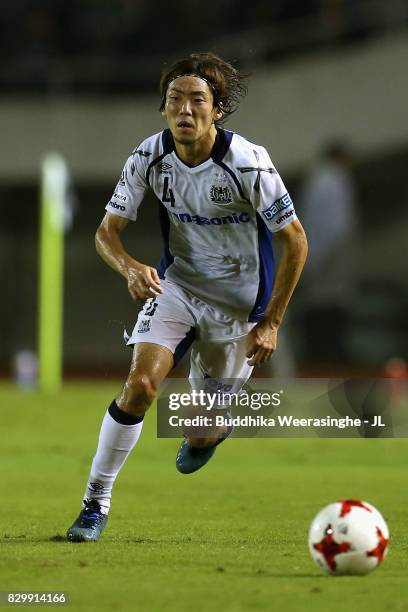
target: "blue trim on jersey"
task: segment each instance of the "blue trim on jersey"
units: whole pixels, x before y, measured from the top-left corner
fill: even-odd
[[[242,189],[242,187],[238,179],[234,173],[231,168],[230,168],[223,162],[217,162],[214,160],[217,164],[227,172],[228,172],[234,181],[240,195],[243,200],[247,200]]]
[[[175,148],[174,141],[170,128],[166,128],[162,133],[162,141],[164,155],[165,154],[171,153]]]
[[[211,154],[212,160],[231,176],[242,199],[246,200],[241,184],[232,169],[223,162],[223,160],[230,147],[234,133],[230,131],[217,128],[217,137]]]
[[[219,128],[217,128],[217,134],[215,142],[213,148],[211,152],[211,156],[213,160],[217,164],[222,161],[228,151],[230,147],[233,135],[233,132]]]
[[[271,296],[274,282],[275,270],[273,250],[271,240],[272,234],[258,213],[256,214],[258,233],[259,265],[259,285],[256,300],[248,319],[249,322],[258,322],[263,316]]]
[[[152,168],[160,162],[163,158],[174,150],[174,142],[171,133],[170,129],[165,129],[162,133],[162,139],[163,153],[154,159],[149,165],[146,172],[146,182],[149,187],[151,187],[150,182],[150,175]]]
[[[187,333],[185,337],[177,346],[174,352],[174,360],[173,369],[177,365],[188,350],[195,339],[196,334],[195,333],[195,328],[192,327]]]
[[[163,244],[163,251],[162,256],[157,266],[157,271],[161,279],[165,279],[165,272],[168,268],[173,262],[174,258],[170,251],[169,245],[170,231],[170,223],[169,219],[168,212],[165,206],[159,201],[159,220],[160,228],[162,236]]]

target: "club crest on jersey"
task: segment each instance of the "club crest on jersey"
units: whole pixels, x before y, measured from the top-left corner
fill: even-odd
[[[221,204],[227,204],[232,202],[232,194],[231,189],[227,186],[222,186],[212,185],[210,191],[210,198],[213,202]]]
[[[287,208],[292,205],[292,201],[289,193],[285,193],[282,197],[278,199],[272,204],[264,211],[261,212],[267,220],[271,220],[278,214],[283,210]]]

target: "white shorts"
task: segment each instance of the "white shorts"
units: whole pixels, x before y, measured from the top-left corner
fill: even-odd
[[[132,334],[128,339],[127,344],[132,345],[143,342],[156,344],[166,347],[173,353],[175,362],[179,361],[191,346],[190,367],[190,382],[198,381],[209,378],[214,379],[236,379],[233,392],[238,392],[240,388],[249,378],[254,367],[247,365],[246,348],[246,335],[254,327],[255,323],[239,321],[221,313],[171,281],[161,280],[162,294],[146,301],[139,315]]]

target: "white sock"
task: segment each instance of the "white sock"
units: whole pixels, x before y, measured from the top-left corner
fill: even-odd
[[[98,500],[103,513],[109,512],[113,484],[119,472],[139,438],[143,424],[143,417],[132,417],[118,408],[115,401],[111,405],[104,417],[100,432],[97,450],[92,463],[90,475],[84,495],[84,500]]]

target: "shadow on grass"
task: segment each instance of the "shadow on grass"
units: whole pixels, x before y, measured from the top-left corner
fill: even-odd
[[[67,544],[67,540],[65,536],[60,534],[57,534],[51,537],[42,537],[28,536],[24,534],[14,535],[6,534],[2,537],[0,537],[0,544],[22,544],[51,543],[49,542],[58,543],[62,542]]]
[[[320,586],[324,584],[320,580],[328,580],[328,576],[319,572],[299,572],[295,570],[291,571],[271,571],[267,569],[252,567],[246,567],[241,563],[229,562],[225,565],[216,565],[216,561],[202,561],[195,559],[194,568],[201,567],[205,573],[212,572],[230,579],[237,576],[264,579],[319,579],[320,587],[315,587],[312,592],[318,593],[322,592]],[[118,539],[106,537],[100,543],[92,543],[104,548],[119,545],[122,549],[123,545],[131,545],[135,544],[153,546],[173,545],[177,546],[185,544],[204,545],[212,546],[213,540],[195,539],[189,536],[184,537],[163,539],[146,538]],[[43,543],[65,544],[82,550],[85,544],[89,545],[89,543],[72,543],[67,540],[65,535],[59,534],[44,538],[28,537],[24,534],[13,535],[5,534],[0,539],[0,544],[25,544],[29,545]],[[42,560],[40,564],[48,567],[61,565],[61,560]],[[145,559],[144,565],[157,566],[157,560],[149,560]],[[77,563],[82,567],[88,566],[88,562],[81,560]],[[235,542],[237,545],[250,544],[247,540]],[[342,576],[339,578],[359,578],[352,576]]]

